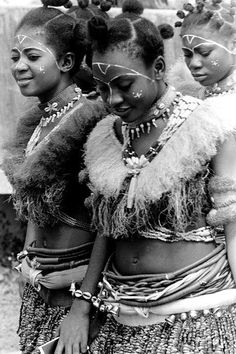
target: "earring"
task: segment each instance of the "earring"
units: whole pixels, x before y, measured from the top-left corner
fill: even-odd
[[[161,72],[157,69],[155,69],[155,79],[158,80],[161,78],[160,73]]]

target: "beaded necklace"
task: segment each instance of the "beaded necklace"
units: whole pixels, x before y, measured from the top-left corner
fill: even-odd
[[[129,125],[131,124],[123,123],[123,124],[129,131],[129,136],[131,140],[133,140],[140,137],[142,133],[145,134],[143,133],[149,134],[151,130],[152,125],[153,126],[157,129],[156,121],[159,119],[163,119],[164,121],[168,119],[170,114],[170,107],[173,103],[175,99],[178,94],[173,87],[169,86],[167,86],[167,88],[163,96],[153,105],[149,111],[147,116],[147,120],[135,126]]]
[[[128,172],[131,178],[128,192],[127,205],[127,209],[132,209],[134,200],[137,178],[143,168],[147,166],[155,157],[162,149],[167,142],[172,136],[176,131],[183,123],[192,111],[197,107],[197,103],[188,104],[188,103],[179,92],[176,97],[172,103],[174,107],[173,111],[168,121],[166,126],[157,140],[149,149],[146,153],[138,157],[132,146],[129,131],[126,124],[122,126],[122,132],[124,143],[122,153],[123,161],[125,165],[128,169]]]
[[[77,87],[75,87],[74,91],[76,92],[76,96],[68,103],[59,110],[57,109],[58,105],[58,103],[56,102],[50,103],[50,101],[44,109],[45,112],[50,114],[50,116],[48,117],[44,117],[42,116],[38,125],[35,129],[27,145],[25,152],[26,156],[30,155],[32,152],[36,147],[38,145],[41,134],[43,128],[52,123],[57,119],[61,118],[61,116],[68,112],[74,105],[74,103],[80,99],[82,94],[81,89]]]

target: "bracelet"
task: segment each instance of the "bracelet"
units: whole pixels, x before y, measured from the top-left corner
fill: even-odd
[[[74,281],[71,284],[69,291],[72,293],[72,296],[76,297],[76,298],[84,300],[90,303],[100,311],[103,312],[108,312],[112,314],[117,316],[119,313],[119,306],[114,306],[111,304],[105,304],[103,300],[101,298],[91,294],[91,292],[79,290],[81,289],[76,290],[76,285]]]
[[[87,291],[83,291],[79,289],[76,289],[76,285],[74,281],[73,283],[72,281],[69,291],[73,294],[71,295],[79,299],[84,300],[90,303],[98,309],[103,312],[107,311],[106,310],[106,306],[104,305],[102,300],[94,295]]]

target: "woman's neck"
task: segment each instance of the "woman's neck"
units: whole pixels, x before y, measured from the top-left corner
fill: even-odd
[[[205,87],[203,90],[203,94],[204,98],[206,98],[210,96],[214,96],[226,93],[230,91],[232,91],[236,89],[236,70],[233,70],[228,76],[218,82],[213,84],[213,85]]]
[[[44,103],[48,102],[58,95],[61,92],[73,83],[72,79],[70,78],[66,78],[68,79],[63,80],[55,87],[43,93],[42,95],[38,96],[40,103]]]

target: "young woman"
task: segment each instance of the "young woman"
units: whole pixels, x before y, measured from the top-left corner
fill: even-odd
[[[177,25],[181,26],[182,47],[186,63],[195,81],[204,87],[199,92],[199,97],[204,99],[209,97],[228,93],[232,94],[234,90],[236,82],[236,78],[235,67],[236,63],[235,34],[236,29],[235,20],[235,7],[231,4],[224,4],[221,0],[216,1],[198,1],[196,7],[190,4],[185,5],[185,12],[179,10],[177,15],[183,19],[183,22],[179,21]]]
[[[79,68],[87,47],[85,26],[57,9],[47,5],[53,5],[55,1],[44,1],[44,7],[34,9],[27,13],[17,27],[11,53],[12,73],[23,95],[38,97],[39,105],[35,106],[20,119],[14,140],[9,148],[5,164],[5,170],[12,184],[14,205],[20,218],[28,222],[27,232],[24,249],[18,256],[21,262],[20,271],[27,281],[24,291],[19,325],[20,347],[22,353],[38,353],[37,347],[53,338],[58,326],[69,310],[72,300],[69,288],[72,281],[80,282],[85,274],[94,239],[90,229],[90,218],[83,202],[88,194],[87,187],[78,183],[78,173],[81,169],[83,148],[88,133],[100,118],[102,113],[101,104],[87,100],[72,80],[74,74]],[[57,1],[57,5],[64,5],[67,1]]]
[[[223,106],[220,100],[210,104],[192,97],[179,94],[164,82],[165,62],[163,56],[163,42],[158,29],[149,21],[134,13],[136,2],[129,1],[123,14],[107,23],[102,18],[95,18],[89,21],[89,31],[94,44],[93,73],[105,104],[109,106],[112,113],[99,122],[90,135],[86,145],[85,162],[92,194],[89,201],[93,211],[93,224],[98,233],[87,274],[80,290],[72,289],[76,299],[73,304],[71,313],[62,324],[61,335],[56,354],[86,352],[88,327],[88,315],[92,304],[108,313],[106,321],[90,346],[89,352],[94,354],[161,353],[236,353],[236,290],[235,286],[236,270],[235,258],[236,203],[236,146],[234,134],[236,122],[233,111],[228,110],[228,99]],[[216,242],[216,228],[219,224],[225,226],[226,246]],[[106,244],[109,240],[113,240],[114,250],[104,269]],[[99,295],[94,297],[100,270],[103,274]]]

